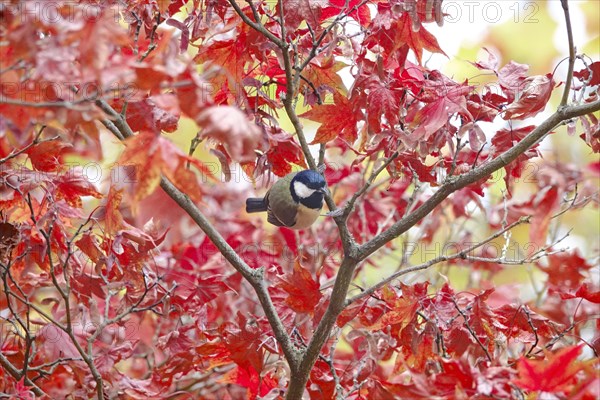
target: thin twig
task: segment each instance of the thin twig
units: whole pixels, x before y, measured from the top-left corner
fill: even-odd
[[[528,357],[533,350],[534,350],[537,345],[539,341],[538,332],[537,334],[538,329],[534,325],[528,308],[525,304],[522,308],[527,318],[528,323],[531,328],[533,333],[534,333],[535,339],[535,340],[528,352],[526,353],[525,357]]]
[[[372,294],[376,291],[399,277],[408,273],[426,269],[436,264],[457,259],[475,258],[473,256],[469,256],[470,253],[495,239],[499,237],[516,226],[530,222],[531,217],[523,217],[483,240],[459,252],[448,256],[444,255],[440,256],[421,264],[400,270],[358,294],[348,299],[345,304],[345,308],[352,303]],[[492,261],[496,262],[499,261],[495,259]],[[485,261],[490,260],[486,258]]]
[[[571,23],[569,9],[567,0],[561,0],[561,3],[563,10],[565,18],[567,33],[568,37],[569,51],[569,59],[568,70],[566,78],[565,85],[562,98],[559,107],[563,107],[566,106],[572,82],[574,66],[576,55]]]
[[[74,109],[74,106],[95,100],[86,97],[72,101],[54,101],[38,102],[34,102],[19,100],[3,96],[0,96],[0,104],[5,104],[14,105],[22,107],[37,108],[61,108]]]
[[[285,45],[284,41],[276,36],[262,25],[259,19],[256,22],[247,17],[235,0],[228,0],[230,4],[241,19],[248,25],[265,36],[275,44],[279,47],[283,49]]]
[[[40,140],[40,137],[46,126],[44,124],[40,129],[34,138],[32,142],[22,148],[18,150],[14,150],[9,154],[5,157],[0,159],[0,165],[11,159],[16,157],[21,154],[28,151],[29,149],[38,144],[41,143],[55,140],[59,138],[59,136],[54,136],[48,139]]]
[[[550,132],[565,121],[600,110],[600,100],[582,105],[562,107],[544,121],[517,144],[494,159],[467,173],[451,179],[439,187],[435,193],[416,210],[398,221],[385,231],[359,247],[359,259],[363,260],[378,250],[391,240],[399,236],[420,221],[452,193],[482,179],[510,163],[532,146],[541,140]]]
[[[459,306],[454,298],[451,299],[455,307],[462,317],[464,321],[466,327],[469,332],[479,345],[483,351],[490,362],[493,362],[492,358],[484,344],[481,341],[470,325],[468,318],[464,312]]]
[[[352,210],[357,199],[365,193],[370,187],[374,182],[380,173],[386,169],[394,159],[398,157],[399,153],[396,150],[391,156],[387,158],[383,164],[378,168],[373,171],[367,180],[361,188],[356,192],[354,194],[346,204],[343,209],[343,216],[348,217]]]

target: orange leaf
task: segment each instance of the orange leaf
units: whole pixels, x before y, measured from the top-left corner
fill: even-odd
[[[122,228],[123,222],[123,217],[119,210],[123,195],[123,191],[111,187],[108,194],[107,199],[105,206],[105,231],[107,235],[113,235]]]
[[[101,259],[104,255],[95,236],[88,232],[87,232],[77,241],[75,243],[80,250],[92,260],[97,261]]]
[[[183,153],[179,148],[166,138],[149,132],[144,132],[126,140],[125,150],[118,162],[123,165],[132,165],[135,169],[134,203],[133,208],[136,202],[144,198],[153,192],[159,184],[162,175],[164,175],[180,189],[190,195],[194,201],[199,201],[201,192],[197,175],[187,168],[188,163],[194,165],[199,171],[202,176],[203,180],[207,177],[215,180],[212,170],[200,161]]]
[[[136,169],[135,180],[136,182],[134,200],[138,201],[152,193],[159,183],[162,169],[164,163],[159,142],[159,138],[156,134],[149,132],[143,132],[126,140],[126,148],[119,160],[120,165],[134,165]]]
[[[187,168],[186,163],[181,162],[176,169],[173,174],[170,174],[169,179],[176,187],[190,196],[191,200],[195,202],[199,202],[202,196],[202,192],[195,174],[191,170]]]

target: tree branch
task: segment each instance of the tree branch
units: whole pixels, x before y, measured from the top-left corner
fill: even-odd
[[[17,381],[23,378],[25,385],[31,387],[31,391],[37,396],[44,397],[48,395],[32,381],[26,376],[22,376],[19,370],[5,357],[3,353],[0,352],[0,365]]]
[[[569,51],[569,57],[568,72],[566,77],[565,86],[560,104],[560,107],[566,106],[572,82],[574,65],[576,57],[573,35],[568,4],[568,0],[561,0],[561,3],[563,10],[565,18],[567,33],[568,37]]]
[[[250,284],[256,292],[273,331],[275,337],[281,346],[286,359],[293,371],[299,365],[297,356],[298,351],[291,341],[278,315],[264,282],[264,269],[256,270],[247,265],[236,252],[225,240],[188,196],[175,187],[168,179],[162,176],[160,183],[161,188],[190,216],[229,262]],[[102,121],[103,125],[120,139],[126,138],[135,135],[122,115],[114,110],[108,103],[100,99],[95,103],[113,119]]]
[[[264,280],[264,269],[260,269],[256,270],[247,265],[237,253],[224,239],[186,194],[180,191],[165,177],[161,177],[160,186],[196,223],[215,245],[231,265],[249,282],[256,292],[277,340],[282,347],[285,356],[289,363],[292,370],[297,366],[297,349],[292,343],[283,324],[280,319],[269,295]]]
[[[531,217],[523,217],[483,240],[461,251],[449,256],[439,256],[424,263],[400,270],[358,294],[352,297],[346,301],[345,306],[346,307],[354,302],[371,295],[377,290],[403,275],[413,272],[426,269],[436,264],[461,258],[467,258],[469,253],[501,236],[506,232],[510,231],[514,227],[525,223],[529,223]]]
[[[31,142],[22,148],[18,150],[12,150],[10,154],[3,158],[0,158],[0,165],[8,161],[13,158],[14,158],[27,151],[32,147],[40,143],[55,140],[59,138],[59,136],[54,136],[48,139],[40,140],[40,137],[46,126],[45,125],[40,128],[40,130],[35,136],[32,142]]]
[[[320,354],[321,349],[329,337],[332,328],[336,321],[337,317],[344,308],[344,301],[350,284],[352,280],[354,270],[359,262],[355,259],[345,256],[341,264],[333,289],[328,306],[303,355],[299,369],[296,374],[292,375],[286,396],[286,400],[298,399],[302,399],[304,390],[308,376],[313,366]]]
[[[244,13],[235,0],[228,0],[230,4],[241,19],[248,25],[266,37],[279,47],[283,49],[285,46],[285,40],[280,39],[271,32],[265,28],[263,24],[259,20],[253,21]],[[247,1],[250,3],[251,0]],[[253,9],[253,14],[255,14],[254,11]],[[253,8],[253,6],[250,7]]]
[[[510,163],[549,133],[553,129],[566,120],[600,110],[600,100],[595,102],[583,105],[566,107],[560,109],[543,122],[519,143],[490,162],[450,180],[441,186],[436,193],[412,213],[406,216],[376,237],[361,246],[350,245],[340,266],[328,307],[313,336],[306,350],[298,372],[290,382],[286,400],[301,399],[309,374],[339,315],[344,308],[346,294],[353,277],[354,270],[358,264],[390,241],[402,234],[417,223],[452,193],[491,174]],[[341,222],[338,226],[347,226],[336,216],[336,222]],[[403,273],[409,272],[413,269],[404,269]]]
[[[358,198],[364,194],[371,186],[380,173],[387,168],[392,161],[399,155],[398,151],[396,151],[388,158],[387,158],[381,166],[372,172],[370,176],[364,184],[361,189],[354,193],[354,194],[346,204],[343,209],[343,215],[345,219],[349,216]]]
[[[451,179],[440,187],[438,191],[413,212],[395,223],[388,229],[361,246],[359,250],[359,260],[364,260],[387,243],[405,232],[417,223],[452,193],[482,179],[509,164],[543,138],[564,121],[600,110],[600,100],[582,105],[562,107],[544,121],[519,143],[493,160],[464,174]]]
[[[356,266],[387,243],[400,235],[416,224],[452,193],[477,181],[482,179],[513,161],[565,120],[600,110],[600,101],[592,103],[578,106],[562,107],[515,146],[491,161],[462,175],[450,179],[440,187],[436,193],[418,208],[369,241],[360,246],[356,244],[345,223],[345,218],[338,216],[334,218],[339,230],[344,250],[344,256],[332,292],[329,304],[306,349],[302,353],[293,345],[280,320],[266,290],[262,276],[263,270],[251,270],[214,228],[206,218],[190,200],[164,177],[161,180],[161,186],[194,220],[207,235],[229,262],[246,278],[256,291],[277,339],[281,345],[292,372],[286,399],[301,399],[310,372],[320,353],[322,347],[328,339],[337,317],[344,308],[345,300]],[[286,95],[283,101],[286,112],[294,128],[309,168],[316,170],[317,166],[308,146],[301,122],[295,110],[295,103],[297,86],[302,69],[308,65],[310,56],[297,66],[289,53],[289,45],[284,38],[277,38],[258,21],[252,21],[233,0],[228,1],[245,23],[264,35],[281,49],[286,77]],[[125,138],[132,134],[123,117],[114,115],[109,109],[108,114],[114,119],[114,126]],[[327,196],[326,201],[330,210],[336,210],[332,197]],[[311,53],[317,54],[318,46],[313,46]],[[324,39],[324,35],[315,40],[315,45]],[[110,122],[104,125],[111,130]]]

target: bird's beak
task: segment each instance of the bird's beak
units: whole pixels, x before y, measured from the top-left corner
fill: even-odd
[[[326,187],[324,187],[317,190],[317,191],[325,195],[330,195],[330,192],[328,188]]]

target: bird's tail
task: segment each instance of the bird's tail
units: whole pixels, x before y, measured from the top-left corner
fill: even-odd
[[[264,198],[248,198],[246,201],[246,212],[249,213],[259,212],[263,212],[267,211],[268,208]]]

